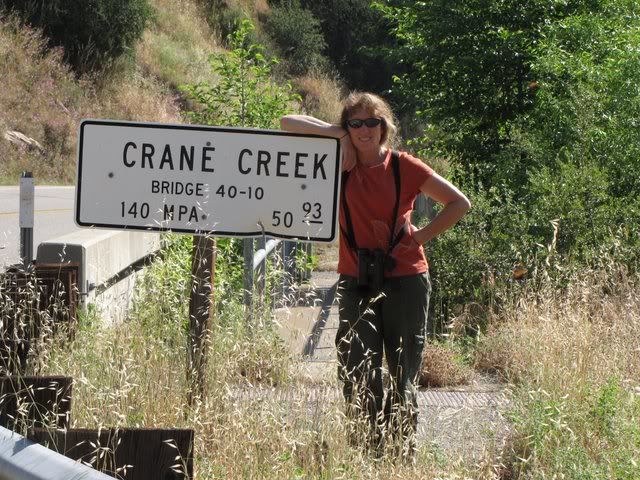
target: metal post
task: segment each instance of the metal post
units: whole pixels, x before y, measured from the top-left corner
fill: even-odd
[[[284,306],[284,292],[285,294],[284,277],[284,241],[281,241],[277,246],[277,251],[275,257],[275,266],[278,273],[277,280],[272,292],[272,303],[276,309]]]
[[[266,254],[264,260],[257,265],[255,273],[256,279],[256,288],[258,296],[260,300],[261,304],[264,304],[265,297],[266,281],[266,263],[267,259]],[[266,250],[266,239],[264,235],[259,237],[257,241],[257,250]]]
[[[244,259],[243,282],[243,303],[245,307],[245,318],[249,326],[252,322],[253,306],[253,257],[254,242],[253,238],[248,238],[243,240],[243,253]]]
[[[299,268],[297,259],[299,244],[298,242],[291,242],[290,265],[290,269],[291,277],[293,282],[292,289],[299,280]]]
[[[311,276],[311,260],[313,251],[312,250],[312,243],[307,241],[306,246],[306,260],[304,274],[304,279],[302,279],[306,281],[310,280]]]
[[[296,251],[296,243],[292,241],[285,241],[283,244],[283,271],[284,275],[283,284],[283,303],[287,304],[287,300],[291,300],[290,294],[291,295],[295,281],[296,265],[295,259]]]
[[[19,196],[20,196],[19,215],[20,239],[20,256],[25,269],[29,268],[33,259],[33,238],[34,216],[34,179],[31,172],[23,172],[20,179]]]

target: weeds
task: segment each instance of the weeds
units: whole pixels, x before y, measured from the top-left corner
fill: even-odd
[[[583,272],[561,291],[545,287],[538,291],[530,291],[518,299],[495,320],[486,337],[482,338],[477,353],[477,366],[498,371],[509,381],[516,384],[512,414],[516,435],[514,446],[516,471],[527,478],[542,478],[553,475],[561,475],[565,478],[637,478],[640,473],[638,458],[640,443],[638,410],[640,399],[633,389],[640,384],[640,352],[638,340],[640,336],[640,300],[636,288],[640,279],[629,275],[624,268],[611,265],[605,270]]]
[[[299,360],[291,355],[275,332],[269,310],[256,311],[250,332],[237,296],[227,296],[224,302],[218,303],[212,326],[206,376],[206,395],[189,407],[189,388],[185,368],[187,361],[187,308],[189,293],[188,242],[181,237],[168,243],[165,250],[140,278],[131,315],[127,321],[114,325],[103,325],[91,310],[82,315],[73,339],[47,331],[28,372],[46,375],[63,373],[74,378],[73,409],[69,428],[115,429],[136,428],[194,428],[196,441],[194,455],[196,478],[431,478],[457,471],[460,478],[476,474],[469,467],[445,465],[440,457],[429,447],[419,449],[416,465],[398,463],[390,457],[375,461],[360,449],[349,445],[349,423],[344,414],[342,400],[333,386],[306,382],[298,377],[302,369]],[[104,460],[113,454],[113,446],[94,442],[93,455],[96,461]],[[279,271],[271,266],[266,275],[277,275]]]

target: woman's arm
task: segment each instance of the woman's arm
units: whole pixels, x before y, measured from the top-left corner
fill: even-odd
[[[282,130],[290,131],[295,133],[312,134],[327,136],[336,138],[340,138],[348,134],[348,132],[339,126],[328,123],[314,117],[305,115],[287,115],[282,117],[280,122]]]
[[[471,204],[467,197],[448,181],[434,172],[423,184],[420,189],[425,195],[444,205],[444,207],[432,221],[424,227],[413,232],[412,237],[417,243],[422,244],[431,240],[457,223],[471,207]]]
[[[351,142],[348,131],[339,126],[328,123],[314,117],[303,115],[287,115],[281,118],[281,129],[287,131],[297,133],[321,135],[340,139],[342,154],[342,169],[347,171],[352,169],[355,165],[357,160],[357,154]]]

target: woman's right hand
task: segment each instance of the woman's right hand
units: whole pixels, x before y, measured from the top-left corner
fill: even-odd
[[[332,137],[340,139],[342,154],[342,171],[349,171],[354,168],[357,162],[357,154],[347,131],[340,126],[328,123],[314,117],[306,115],[285,115],[280,121],[282,130],[299,133],[320,135]]]

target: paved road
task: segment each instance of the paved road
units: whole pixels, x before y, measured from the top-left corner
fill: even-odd
[[[74,187],[44,186],[36,186],[35,191],[34,254],[35,256],[38,244],[43,241],[51,239],[78,229],[74,224],[73,217]],[[19,238],[20,234],[19,221],[19,187],[0,187],[0,270],[9,265],[19,262]]]

